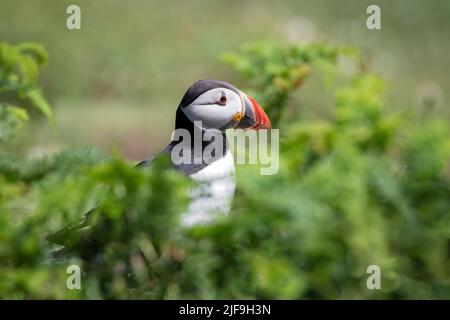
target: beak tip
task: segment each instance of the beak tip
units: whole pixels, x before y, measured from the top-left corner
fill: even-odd
[[[271,125],[270,120],[263,108],[252,98],[248,97],[252,104],[255,112],[255,120],[256,128],[254,129],[271,129]]]

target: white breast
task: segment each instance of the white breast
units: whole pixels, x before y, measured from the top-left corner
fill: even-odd
[[[191,190],[191,200],[187,212],[182,214],[182,224],[186,226],[191,226],[197,224],[212,222],[216,216],[222,214],[227,214],[230,210],[236,187],[234,161],[231,152],[228,150],[224,157],[212,163],[201,170],[189,176],[199,184]]]

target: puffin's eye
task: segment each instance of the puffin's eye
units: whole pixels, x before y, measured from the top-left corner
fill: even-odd
[[[227,99],[225,95],[222,95],[220,99],[218,100],[217,104],[222,105],[222,106],[226,105]]]

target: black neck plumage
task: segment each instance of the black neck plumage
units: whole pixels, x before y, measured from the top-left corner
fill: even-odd
[[[205,148],[211,144],[217,142],[213,140],[209,141],[204,138],[205,130],[195,127],[194,123],[188,119],[184,112],[179,107],[176,113],[175,130],[180,129],[184,129],[188,131],[190,135],[191,139],[191,149],[194,150],[195,144],[194,137],[201,136],[201,148],[202,154],[204,154]],[[222,150],[213,149],[220,153],[216,156],[214,152],[213,154],[214,157],[219,158],[225,156],[229,149],[228,141],[227,140],[225,131],[222,131],[221,134],[222,144]],[[178,143],[182,143],[182,141],[172,141],[171,145],[175,145]]]

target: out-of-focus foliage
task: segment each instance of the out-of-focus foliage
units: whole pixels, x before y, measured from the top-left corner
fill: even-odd
[[[263,44],[252,44],[245,47],[243,51],[245,55],[235,54],[227,54],[223,55],[222,60],[231,65],[254,85],[255,89],[253,93],[259,102],[268,107],[268,114],[271,121],[276,127],[279,124],[282,114],[291,95],[296,90],[302,85],[311,72],[311,67],[318,67],[327,78],[332,78],[336,71],[335,68],[336,60],[339,55],[347,56],[353,58],[358,64],[362,64],[361,58],[359,52],[353,48],[337,47],[316,44],[300,46],[291,46],[287,47]]]
[[[171,238],[170,234],[178,231],[175,227],[176,214],[184,208],[187,198],[186,179],[168,168],[163,158],[149,170],[138,170],[118,156],[106,157],[92,149],[69,150],[53,156],[27,159],[8,152],[8,142],[28,117],[26,109],[9,105],[10,95],[2,96],[1,112],[6,116],[0,119],[4,142],[0,147],[0,298],[95,298],[116,296],[121,297],[135,296],[134,291],[124,290],[140,279],[142,284],[142,294],[151,297],[155,295],[149,288],[153,281],[142,279],[143,274],[150,276],[154,273],[150,268],[159,268],[156,264],[150,264],[154,259],[147,255],[161,250]],[[12,46],[3,42],[0,47],[0,72],[1,78],[0,93],[14,93],[13,98],[22,99],[43,113],[52,121],[52,113],[36,82],[40,64],[45,62],[46,54],[40,46],[32,44]],[[71,263],[80,264],[86,276],[85,291],[69,291],[66,286],[66,269]],[[56,245],[45,238],[53,234],[52,240],[69,246],[82,241],[88,249],[73,252],[73,260],[64,260],[55,256]],[[82,214],[94,207],[98,209],[87,220],[92,227],[83,228],[81,232],[63,232],[73,227],[78,229]],[[101,245],[102,255],[89,255],[89,250],[93,250]],[[97,235],[95,243],[84,238],[89,233]]]
[[[270,45],[256,45],[245,49],[243,53],[225,58],[254,83],[254,91],[270,114],[274,115],[282,134],[280,172],[274,176],[260,176],[257,171],[241,170],[242,176],[238,181],[239,191],[233,216],[212,228],[203,228],[192,232],[210,250],[206,256],[214,262],[208,273],[213,276],[213,297],[308,298],[450,298],[450,215],[450,183],[449,179],[450,129],[444,120],[429,118],[415,119],[408,115],[391,112],[383,98],[384,81],[376,75],[361,70],[350,76],[338,76],[335,62],[338,55],[353,56],[356,65],[364,66],[357,51],[320,45],[282,47]],[[302,84],[306,74],[325,73],[327,79],[335,82],[334,103],[334,118],[331,122],[320,119],[311,122],[290,122],[279,117],[285,107],[291,93]],[[382,289],[373,291],[366,288],[366,268],[373,264],[380,266],[382,271]],[[219,271],[224,265],[227,271]]]
[[[116,156],[105,157],[92,150],[76,150],[64,152],[54,157],[29,160],[12,155],[0,154],[0,296],[14,298],[393,298],[450,298],[450,185],[449,178],[450,134],[448,124],[440,119],[428,118],[415,119],[412,115],[395,113],[384,99],[384,81],[378,76],[361,69],[350,75],[340,75],[335,60],[342,55],[351,56],[359,66],[362,60],[356,50],[322,44],[283,46],[258,44],[224,58],[248,79],[254,92],[265,107],[282,136],[279,174],[262,177],[254,166],[238,167],[238,193],[231,213],[212,224],[185,229],[178,225],[178,215],[186,206],[188,181],[168,169],[164,160],[145,170],[136,169]],[[307,77],[324,74],[334,95],[333,118],[294,122],[282,116],[290,96],[301,87]],[[83,272],[81,290],[67,290],[65,269],[71,264],[79,264]],[[369,290],[366,286],[368,265],[381,266],[382,290]],[[51,252],[58,248],[44,238],[52,234],[50,240],[68,246],[72,250],[62,249],[56,258]],[[82,214],[94,207],[98,207],[79,224]],[[72,232],[80,227],[82,232]]]
[[[40,89],[37,85],[37,80],[40,66],[45,63],[47,59],[47,55],[44,49],[40,45],[32,43],[25,43],[15,46],[10,45],[4,42],[0,42],[0,93],[2,98],[0,101],[0,141],[8,138],[28,120],[28,114],[24,106],[30,105],[44,114],[49,120],[53,120],[52,112]],[[22,105],[19,107],[14,104],[18,102]]]

